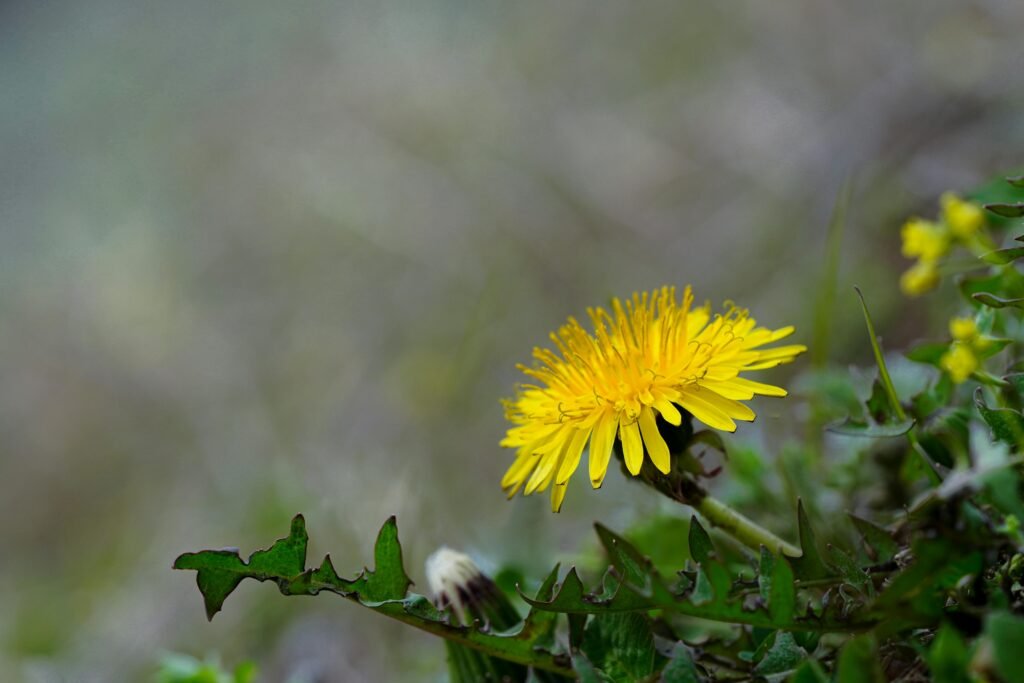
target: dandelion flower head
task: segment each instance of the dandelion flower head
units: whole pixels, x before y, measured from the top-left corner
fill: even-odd
[[[756,414],[743,402],[757,395],[786,396],[785,389],[741,377],[743,373],[770,368],[791,361],[807,347],[798,344],[761,348],[788,336],[795,330],[791,326],[773,330],[759,326],[746,310],[729,305],[723,313],[713,315],[709,304],[694,308],[692,290],[687,286],[680,303],[675,288],[665,287],[650,293],[636,294],[628,301],[612,300],[611,313],[602,308],[588,309],[593,333],[572,317],[550,338],[556,350],[535,348],[533,367],[519,366],[533,383],[517,387],[516,397],[505,402],[506,417],[512,424],[500,445],[517,450],[514,461],[501,482],[510,498],[521,489],[526,495],[552,488],[552,509],[559,511],[569,480],[579,465],[584,449],[589,445],[589,471],[592,487],[599,488],[605,478],[615,441],[619,438],[626,467],[633,476],[639,474],[646,455],[663,474],[670,471],[670,451],[658,425],[659,416],[666,425],[680,426],[684,411],[711,428],[733,432],[737,421],[752,421]]]

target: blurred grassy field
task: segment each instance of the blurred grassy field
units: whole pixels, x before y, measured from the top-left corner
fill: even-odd
[[[0,8],[0,591],[0,679],[29,682],[144,680],[163,650],[257,659],[268,682],[429,680],[443,677],[442,645],[336,600],[280,600],[269,586],[244,586],[225,613],[207,625],[192,575],[169,570],[178,551],[238,544],[246,552],[285,532],[291,513],[306,512],[316,555],[330,551],[340,572],[353,573],[369,560],[374,534],[385,517],[397,513],[412,576],[424,590],[421,562],[441,542],[471,551],[492,569],[510,563],[538,573],[571,554],[595,517],[611,525],[641,516],[657,505],[615,476],[599,495],[577,480],[561,516],[550,515],[546,497],[506,502],[497,484],[510,456],[496,446],[504,427],[498,399],[510,393],[519,363],[568,315],[638,289],[692,282],[699,298],[736,299],[771,326],[795,322],[808,342],[829,214],[843,181],[854,176],[830,354],[836,364],[870,360],[850,284],[860,282],[888,339],[919,337],[926,308],[907,309],[897,294],[899,222],[949,188],[967,188],[1019,162],[1024,137],[1023,4],[1009,0],[913,3],[736,2],[700,8],[671,3],[411,3],[97,2],[5,3]],[[761,402],[758,421],[735,438],[749,441],[792,424],[784,404]]]

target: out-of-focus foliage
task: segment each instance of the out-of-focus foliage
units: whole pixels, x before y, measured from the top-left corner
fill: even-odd
[[[232,672],[225,671],[217,661],[202,661],[186,655],[176,654],[168,654],[160,661],[159,668],[156,678],[156,683],[254,683],[257,673],[255,665],[250,662],[239,664]]]
[[[361,560],[382,520],[398,514],[409,575],[422,587],[421,561],[441,543],[460,544],[498,568],[514,565],[531,596],[555,559],[577,565],[588,586],[596,579],[598,554],[578,551],[596,518],[640,545],[652,519],[677,532],[687,519],[675,508],[612,476],[602,491],[572,490],[574,506],[554,521],[536,505],[500,503],[500,405],[531,346],[559,321],[611,293],[685,282],[810,333],[830,365],[799,385],[835,384],[842,391],[806,402],[757,406],[759,418],[730,441],[729,477],[715,481],[716,492],[781,533],[793,525],[793,500],[801,495],[823,542],[832,542],[831,520],[849,503],[821,484],[861,485],[852,509],[863,516],[902,485],[850,455],[855,440],[811,429],[852,415],[832,404],[867,398],[872,378],[846,372],[871,356],[849,285],[861,283],[887,350],[927,337],[945,342],[955,280],[945,276],[936,297],[909,305],[897,295],[900,224],[910,215],[935,216],[941,191],[970,188],[997,168],[1019,164],[1024,8],[1019,2],[708,3],[476,2],[206,2],[11,0],[0,4],[0,533],[0,681],[139,681],[165,649],[203,654],[215,643],[225,662],[257,660],[267,681],[370,681],[438,678],[443,670],[435,639],[332,600],[269,600],[254,586],[240,586],[227,610],[209,625],[185,574],[166,570],[178,550],[232,544],[259,548],[303,509],[317,533],[310,551]],[[834,305],[817,308],[827,221],[838,189],[851,176],[847,229],[839,241]],[[889,358],[895,384],[903,392],[932,370]],[[685,565],[685,542],[652,553],[667,574]],[[955,448],[959,415],[945,415],[937,442]],[[989,203],[1017,203],[1003,182]],[[811,412],[806,441],[792,431]],[[767,490],[787,505],[762,507]]]

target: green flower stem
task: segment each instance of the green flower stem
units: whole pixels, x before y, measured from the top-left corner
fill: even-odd
[[[772,533],[717,499],[705,494],[699,501],[691,506],[713,525],[726,532],[745,545],[756,550],[763,546],[774,553],[795,557],[801,556],[801,550]]]
[[[654,467],[649,458],[645,460],[637,479],[671,499],[695,509],[710,523],[730,535],[745,546],[757,551],[763,546],[775,553],[780,553],[793,557],[801,557],[802,551],[756,523],[724,503],[710,496],[695,478],[693,469],[688,470],[686,466],[696,464],[692,457],[685,453],[673,456],[675,466],[669,474],[663,474]],[[628,472],[623,463],[623,469]]]

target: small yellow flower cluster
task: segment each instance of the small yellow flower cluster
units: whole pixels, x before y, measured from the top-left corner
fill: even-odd
[[[908,220],[901,229],[902,253],[905,257],[918,259],[916,263],[904,272],[900,280],[901,291],[910,296],[918,296],[934,288],[939,282],[938,263],[956,243],[971,245],[975,243],[979,232],[985,224],[984,212],[979,204],[962,199],[953,193],[947,192],[940,198],[941,216],[939,220],[931,221],[916,217]]]
[[[950,321],[950,331],[953,341],[949,349],[941,358],[939,363],[942,369],[947,372],[954,383],[959,384],[965,382],[980,366],[980,360],[977,352],[981,350],[986,344],[986,340],[980,335],[973,318],[955,318]]]

